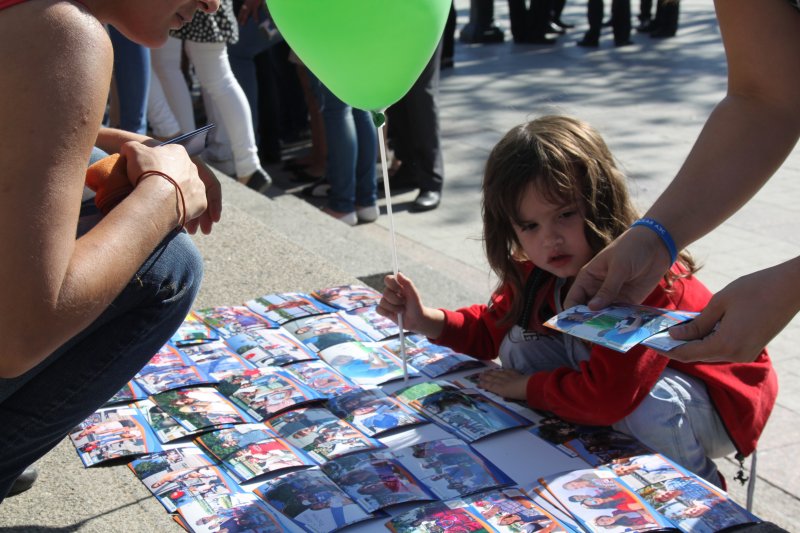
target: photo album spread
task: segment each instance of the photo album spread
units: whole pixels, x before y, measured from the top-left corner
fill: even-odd
[[[124,462],[178,525],[191,532],[374,532],[609,532],[657,531],[710,532],[759,520],[717,488],[630,437],[611,428],[578,426],[479,389],[475,377],[490,365],[432,343],[429,339],[411,334],[400,337],[396,325],[375,312],[381,294],[366,286],[346,285],[312,291],[262,295],[243,304],[193,310],[173,336],[121,391],[68,435],[85,467]],[[673,312],[616,306],[598,314],[574,308],[553,318],[551,327],[624,351],[639,343],[653,342],[653,335],[692,316]]]

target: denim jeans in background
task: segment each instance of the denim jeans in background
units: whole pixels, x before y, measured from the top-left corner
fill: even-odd
[[[20,473],[53,448],[73,429],[121,389],[147,362],[173,334],[189,312],[202,278],[202,259],[189,236],[184,233],[172,232],[155,250],[120,294],[92,325],[69,341],[36,367],[16,379],[0,379],[0,473],[0,503]],[[42,324],[42,334],[46,334],[46,324]]]
[[[377,200],[376,166],[377,148],[377,132],[369,112],[353,108],[342,101],[311,73],[311,79],[320,107],[325,129],[327,149],[326,177],[331,185],[327,204],[329,209],[344,213],[354,212],[357,207],[367,207],[375,205]]]
[[[141,134],[147,134],[147,105],[150,80],[150,49],[133,42],[128,39],[111,25],[109,31],[114,51],[114,69],[119,107],[119,128],[123,130]]]

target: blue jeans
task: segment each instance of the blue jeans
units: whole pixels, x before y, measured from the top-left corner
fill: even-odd
[[[141,134],[147,134],[147,121],[146,116],[148,95],[150,82],[150,50],[145,47],[129,40],[111,25],[109,31],[114,50],[114,72],[119,102],[119,128],[123,130]]]
[[[64,345],[33,369],[17,378],[0,380],[0,503],[21,472],[52,449],[77,425],[84,420],[124,386],[147,362],[170,337],[185,318],[194,300],[202,278],[202,258],[187,234],[172,232],[155,250],[122,292],[94,323]]]
[[[320,107],[325,129],[327,148],[326,176],[331,186],[327,204],[330,210],[346,213],[354,212],[356,207],[367,207],[375,205],[377,200],[376,166],[377,148],[377,132],[369,112],[353,108],[342,101],[312,74],[311,79]]]

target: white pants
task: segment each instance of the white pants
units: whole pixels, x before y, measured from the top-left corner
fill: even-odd
[[[170,37],[163,47],[152,50],[152,61],[154,72],[158,76],[167,99],[178,121],[182,132],[188,132],[196,128],[190,93],[180,68],[181,56],[181,43],[185,46],[186,53],[193,66],[204,93],[206,106],[211,108],[211,115],[219,121],[218,125],[230,141],[230,145],[233,155],[236,177],[248,177],[260,167],[252,122],[252,115],[246,96],[234,76],[230,67],[226,43],[201,43],[190,41],[183,41]]]

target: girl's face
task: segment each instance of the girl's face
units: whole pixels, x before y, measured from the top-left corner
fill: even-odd
[[[584,220],[581,206],[572,203],[562,205],[552,204],[540,194],[533,184],[526,189],[520,204],[519,220],[513,224],[516,236],[528,259],[544,270],[558,277],[569,278],[576,276],[578,272],[594,255],[584,233]]]

